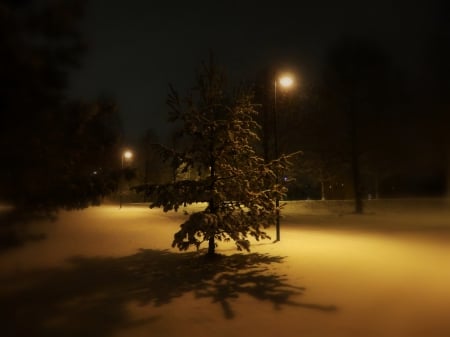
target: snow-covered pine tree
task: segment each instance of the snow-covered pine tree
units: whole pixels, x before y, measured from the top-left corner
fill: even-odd
[[[256,152],[254,146],[257,142],[259,126],[254,118],[257,113],[248,90],[240,90],[232,97],[226,95],[224,74],[210,58],[209,63],[203,63],[197,78],[197,85],[184,100],[178,94],[172,87],[167,102],[170,109],[170,117],[173,122],[179,122],[182,127],[179,133],[184,148],[179,151],[164,149],[166,157],[171,158],[177,169],[196,172],[196,179],[174,181],[168,184],[139,186],[137,190],[146,192],[153,200],[150,207],[163,207],[164,211],[177,210],[181,206],[198,202],[206,202],[207,206],[203,211],[192,213],[175,234],[172,246],[186,251],[191,245],[199,248],[203,242],[208,242],[208,255],[213,255],[218,241],[235,241],[238,250],[249,250],[248,236],[253,236],[256,240],[270,238],[264,230],[275,222],[277,214],[275,199],[284,196],[285,188],[277,183],[275,172],[285,169],[288,164],[288,157],[284,157],[267,164]]]

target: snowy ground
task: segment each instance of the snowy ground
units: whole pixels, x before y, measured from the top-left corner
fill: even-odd
[[[45,233],[45,238],[26,243],[20,247],[0,253],[0,336],[36,336],[100,337],[113,336],[253,336],[446,337],[450,336],[450,206],[447,200],[369,201],[365,215],[351,215],[351,206],[346,202],[326,202],[308,201],[288,203],[283,213],[281,241],[275,244],[269,242],[253,243],[251,253],[239,254],[231,244],[220,244],[218,252],[228,256],[211,262],[195,252],[180,253],[170,248],[171,239],[183,217],[182,213],[168,214],[139,205],[107,206],[76,212],[62,213],[56,222],[37,223],[31,228],[34,234]]]

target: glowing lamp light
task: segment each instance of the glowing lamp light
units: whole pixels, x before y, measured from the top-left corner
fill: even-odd
[[[126,159],[131,159],[133,156],[132,152],[127,150],[127,152],[126,150],[123,154],[123,157]]]
[[[294,81],[292,77],[287,75],[283,76],[279,79],[280,86],[281,85],[283,87],[288,87],[292,86]]]

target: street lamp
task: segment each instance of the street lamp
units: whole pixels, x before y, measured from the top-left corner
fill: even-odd
[[[121,166],[123,170],[124,167],[124,160],[129,160],[133,157],[133,153],[129,150],[127,150],[122,153],[122,157]]]
[[[294,80],[292,76],[288,74],[284,74],[274,80],[274,141],[275,153],[275,157],[277,160],[279,156],[278,139],[278,123],[277,118],[278,120],[277,101],[277,94],[278,84],[283,88],[289,88],[294,84]],[[274,242],[280,241],[280,212],[279,208],[280,200],[277,194],[275,202],[276,208],[276,238]],[[279,184],[279,173],[277,168],[275,173],[276,175],[276,183]]]
[[[133,153],[129,150],[126,150],[122,153],[121,158],[121,177],[123,177],[124,161],[129,161],[133,157]],[[120,203],[119,208],[122,208],[122,183],[120,185],[119,195]],[[122,178],[121,181],[122,182]]]

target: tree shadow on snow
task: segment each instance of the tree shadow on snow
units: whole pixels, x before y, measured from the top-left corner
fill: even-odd
[[[36,232],[29,228],[29,223],[33,220],[42,220],[39,218],[30,218],[25,215],[17,214],[17,212],[3,211],[0,208],[0,254],[13,249],[18,248],[28,243],[39,241],[46,239],[46,234],[40,232]]]
[[[336,311],[335,307],[297,302],[295,299],[304,292],[305,288],[290,285],[285,276],[269,270],[269,265],[283,262],[283,257],[256,254],[237,254],[229,256],[219,256],[213,259],[194,253],[176,253],[158,250],[140,250],[137,254],[116,258],[89,258],[79,257],[71,259],[68,267],[17,274],[13,277],[0,279],[0,315],[2,323],[0,334],[5,337],[35,336],[98,337],[113,335],[117,331],[152,322],[160,318],[155,316],[133,321],[127,310],[127,305],[133,302],[142,305],[162,306],[187,293],[193,293],[196,298],[208,299],[221,306],[225,318],[230,319],[234,317],[233,303],[240,295],[247,295],[255,299],[271,303],[276,310],[284,306],[292,306],[324,311]]]

